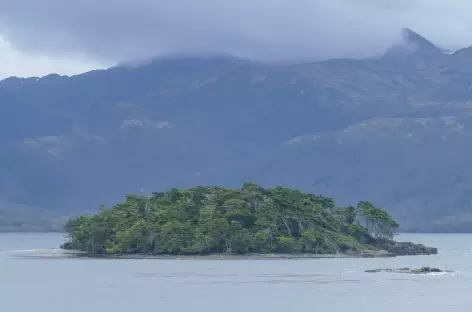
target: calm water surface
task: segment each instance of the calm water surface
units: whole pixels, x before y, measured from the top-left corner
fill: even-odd
[[[247,311],[293,312],[304,311],[357,312],[423,312],[451,312],[472,311],[472,235],[445,235],[427,234],[401,235],[398,239],[424,243],[440,248],[440,254],[436,256],[402,257],[387,259],[246,260],[106,260],[70,259],[57,256],[57,251],[51,250],[64,242],[60,234],[0,234],[0,311],[11,312],[76,312],[183,311],[209,312],[216,311],[234,312]],[[373,274],[363,273],[365,269],[380,268],[419,267],[425,265],[454,270],[457,274],[416,276],[384,273]]]

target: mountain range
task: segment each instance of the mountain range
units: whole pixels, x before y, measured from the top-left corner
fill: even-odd
[[[149,194],[155,191],[204,185],[240,186],[248,180],[266,186],[282,185],[334,197],[347,206],[366,199],[390,212],[406,230],[437,231],[471,231],[472,226],[472,148],[468,145],[472,140],[472,47],[447,53],[413,31],[405,28],[403,43],[392,47],[381,56],[370,59],[336,59],[309,63],[269,64],[225,55],[160,57],[144,64],[119,66],[72,76],[49,75],[41,78],[7,78],[0,83],[0,227],[9,228],[42,222],[52,229],[63,216],[95,210],[101,204],[109,205],[118,202],[128,193]]]

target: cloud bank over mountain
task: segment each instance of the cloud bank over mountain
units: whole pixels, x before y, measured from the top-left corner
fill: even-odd
[[[400,0],[396,1],[380,0],[333,0],[198,0],[84,0],[80,1],[64,0],[0,0],[0,33],[10,44],[14,44],[16,55],[46,56],[53,61],[51,70],[56,70],[56,60],[67,58],[68,65],[57,65],[63,72],[74,71],[76,64],[86,59],[90,67],[148,58],[157,55],[176,53],[231,53],[239,56],[271,61],[298,60],[315,60],[342,57],[368,57],[380,54],[390,45],[401,40],[401,28],[410,27],[441,46],[452,49],[472,44],[472,21],[468,15],[472,7],[472,2],[465,0]],[[38,65],[14,65],[18,73],[34,72],[45,66],[40,61]],[[3,69],[6,61],[2,60],[0,64],[0,76],[12,71]],[[0,56],[10,53],[1,48]]]
[[[73,74],[87,71],[101,66],[103,65],[90,59],[85,58],[69,58],[65,56],[50,57],[46,54],[38,54],[33,51],[24,51],[16,49],[11,43],[5,40],[0,37],[0,80],[2,77],[17,76],[21,77],[38,76],[43,76],[49,73]]]

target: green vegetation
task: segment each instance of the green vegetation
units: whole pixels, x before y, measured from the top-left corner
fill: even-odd
[[[336,207],[334,200],[327,197],[313,195],[282,187],[266,189],[251,183],[246,183],[242,188],[236,190],[217,187],[199,187],[187,190],[172,189],[165,193],[155,193],[149,197],[131,195],[126,197],[125,201],[111,208],[102,207],[100,214],[89,216],[82,216],[69,221],[65,227],[70,239],[62,248],[84,251],[93,254],[198,254],[229,253],[241,254],[250,253],[303,253],[326,254],[357,252],[378,247],[380,242],[390,242],[398,225],[389,214],[367,202],[361,202],[355,207]]]

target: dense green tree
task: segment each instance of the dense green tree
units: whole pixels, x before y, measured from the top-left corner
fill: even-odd
[[[357,207],[359,219],[359,224],[366,228],[372,236],[383,239],[385,238],[392,239],[395,233],[394,231],[399,227],[399,224],[394,220],[392,216],[385,211],[376,207],[371,203],[367,201],[362,201],[358,203]]]
[[[126,196],[125,201],[110,208],[102,207],[97,215],[79,217],[69,221],[64,228],[69,234],[69,240],[63,247],[87,252],[91,254],[159,254],[264,253],[315,253],[320,254],[344,252],[351,250],[360,251],[367,244],[373,245],[380,240],[391,239],[398,225],[389,214],[367,202],[361,202],[355,207],[336,207],[334,199],[309,194],[283,187],[265,189],[255,184],[247,183],[240,189],[227,189],[219,187],[201,187],[185,190],[172,189],[165,193],[154,193],[149,197],[133,195]]]

